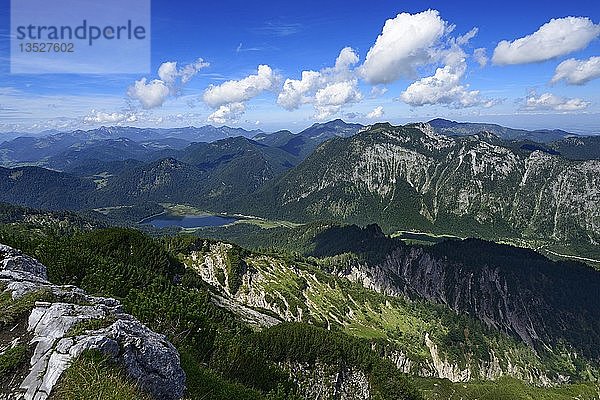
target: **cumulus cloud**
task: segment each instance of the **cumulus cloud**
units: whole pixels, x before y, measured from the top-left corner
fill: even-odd
[[[555,73],[551,81],[553,83],[563,80],[567,83],[573,85],[582,85],[592,80],[600,77],[600,57],[592,57],[586,60],[577,60],[572,58],[564,61],[557,66]]]
[[[289,111],[294,110],[305,104],[313,104],[315,108],[315,119],[325,119],[339,112],[344,105],[359,101],[363,98],[358,88],[358,80],[352,67],[360,61],[357,54],[350,46],[341,50],[333,67],[325,68],[319,71],[302,71],[300,80],[286,79],[277,100],[278,104]]]
[[[486,66],[488,62],[488,58],[487,53],[485,48],[478,48],[474,50],[473,55],[474,60],[482,67]]]
[[[461,82],[467,72],[466,55],[462,48],[470,42],[478,33],[478,28],[473,28],[465,34],[451,38],[449,34],[454,30],[454,26],[443,20],[437,10],[429,10],[416,14],[401,13],[386,22],[382,32],[368,52],[364,64],[359,68],[360,76],[373,85],[393,82],[401,78],[414,77],[418,67],[441,65],[432,76],[424,77],[412,83],[399,97],[410,105],[418,106],[440,104],[456,107],[469,107],[478,105],[489,106],[494,103],[480,97],[479,91],[471,90]],[[474,54],[475,59],[481,66],[488,62],[484,49],[477,49]]]
[[[145,77],[138,80],[128,88],[127,95],[132,99],[139,101],[143,108],[148,109],[154,108],[162,106],[169,96],[174,96],[178,95],[184,85],[188,83],[201,69],[209,66],[209,64],[199,57],[194,63],[188,64],[180,68],[177,67],[177,62],[170,61],[162,63],[158,70],[159,79],[155,79],[148,81]]]
[[[376,119],[381,118],[384,114],[384,110],[382,106],[377,106],[376,108],[369,113],[367,114],[367,118],[372,119]]]
[[[552,20],[543,25],[534,33],[512,41],[503,40],[498,44],[493,53],[492,62],[498,65],[521,64],[539,62],[556,58],[587,47],[590,42],[600,35],[600,24],[594,24],[588,17],[566,17]]]
[[[200,58],[193,63],[189,64],[177,69],[177,62],[165,62],[159,67],[158,74],[160,79],[168,85],[175,88],[178,78],[182,84],[186,84],[202,69],[211,65]]]
[[[231,103],[219,106],[217,110],[216,110],[208,117],[208,121],[213,123],[220,124],[225,124],[225,123],[237,120],[244,114],[245,110],[245,104],[240,102]]]
[[[288,79],[284,82],[283,88],[278,96],[277,103],[284,108],[290,111],[299,108],[301,104],[309,103],[311,100],[310,94],[315,91],[321,80],[321,73],[316,71],[302,71],[300,80]]]
[[[325,119],[339,112],[344,105],[360,101],[363,97],[359,89],[359,79],[372,85],[370,97],[382,96],[388,90],[384,85],[402,78],[416,78],[419,67],[430,67],[442,65],[433,76],[420,79],[412,84],[401,96],[407,102],[414,105],[435,104],[444,104],[456,107],[467,107],[476,105],[491,106],[494,102],[480,98],[478,91],[469,90],[467,85],[460,82],[466,73],[466,53],[461,49],[471,41],[478,33],[478,28],[474,28],[460,36],[451,37],[454,26],[443,20],[437,10],[429,10],[416,14],[403,13],[386,21],[381,33],[368,51],[364,62],[360,66],[358,54],[350,46],[341,50],[334,67],[325,68],[318,71],[310,70],[302,71],[300,79],[286,79],[277,101],[279,105],[288,110],[295,110],[305,104],[312,104],[315,108],[315,119]],[[478,49],[476,53],[477,61],[483,64],[488,61],[484,49]]]
[[[108,112],[93,110],[88,115],[83,117],[83,122],[86,124],[111,124],[130,123],[138,121],[138,115],[134,112],[130,111],[122,112]]]
[[[467,70],[466,55],[462,49],[455,42],[452,47],[445,52],[445,65],[436,69],[434,75],[422,78],[409,85],[407,89],[401,94],[400,99],[410,105],[415,106],[419,106],[441,104],[456,108],[463,108],[477,106],[489,107],[495,104],[494,101],[483,99],[478,90],[469,90],[469,86],[461,82]]]
[[[368,52],[365,61],[360,70],[362,77],[371,84],[390,83],[395,81],[402,77],[409,77],[414,76],[417,67],[431,62],[435,57],[435,50],[433,49],[445,33],[451,32],[452,28],[440,16],[437,10],[428,10],[417,14],[402,13],[392,19],[388,19],[384,25],[382,32]]]
[[[524,109],[528,111],[540,111],[547,110],[565,112],[579,111],[587,108],[590,103],[578,98],[565,98],[549,93],[544,93],[538,96],[534,93],[531,93],[526,97]]]
[[[362,96],[358,89],[358,83],[356,79],[353,80],[331,83],[320,89],[316,92],[314,104],[317,112],[316,113],[315,118],[321,120],[325,119],[339,112],[344,105],[359,101],[361,100]]]
[[[265,91],[271,91],[276,89],[280,81],[280,77],[267,65],[259,65],[256,74],[251,75],[239,80],[233,80],[227,81],[219,85],[212,85],[207,88],[202,96],[204,101],[210,108],[217,109],[208,117],[208,121],[221,124],[239,119],[245,111],[246,107],[245,103]]]
[[[373,86],[371,89],[371,93],[370,93],[372,97],[378,97],[383,95],[388,92],[388,88],[383,86]]]
[[[219,85],[210,85],[205,91],[203,97],[204,102],[212,108],[216,108],[227,104],[245,102],[259,95],[261,92],[275,89],[279,80],[278,75],[267,65],[258,65],[257,74],[251,75],[239,80],[233,80],[227,81]]]
[[[438,68],[433,76],[423,78],[411,84],[401,95],[401,99],[409,105],[416,106],[443,104],[459,108],[469,107],[483,104],[478,90],[469,90],[468,86],[460,84],[460,81],[465,72],[466,68],[464,63],[458,66],[447,65],[442,68]]]
[[[127,91],[127,95],[131,98],[139,101],[143,108],[148,109],[159,107],[166,101],[170,93],[169,87],[161,80],[156,79],[149,82],[147,82],[146,78],[142,78],[134,83],[134,85],[130,86]]]

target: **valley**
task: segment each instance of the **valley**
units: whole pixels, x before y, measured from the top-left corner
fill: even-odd
[[[119,128],[55,135],[37,156],[9,151],[23,139],[2,143],[4,166],[0,171],[0,242],[39,260],[47,268],[50,285],[72,285],[93,295],[115,298],[131,316],[168,339],[179,354],[189,399],[201,398],[209,391],[213,399],[473,399],[598,399],[599,392],[600,276],[598,272],[600,230],[599,161],[585,143],[573,151],[573,135],[560,131],[519,131],[497,126],[463,125],[441,120],[402,126],[383,124],[364,126],[336,121],[314,125],[299,133],[234,131],[244,136],[219,138],[233,131],[189,128],[177,131],[181,138],[157,137],[168,133]],[[95,357],[84,353],[77,368],[89,368]],[[0,324],[1,334],[21,343],[26,336],[15,336]],[[56,383],[60,394],[69,383],[67,375]],[[0,271],[10,292],[12,274]],[[21,319],[34,309],[23,309]]]
[[[600,2],[586,1],[326,1],[278,2],[134,0],[73,1],[11,0],[0,6],[0,241],[0,400],[600,400]]]
[[[37,167],[15,167],[2,171],[0,200],[32,207],[79,210],[131,206],[132,220],[139,220],[161,211],[161,203],[183,204],[215,214],[252,215],[260,219],[301,224],[318,220],[332,220],[361,224],[378,223],[386,232],[415,231],[436,235],[474,236],[594,260],[598,259],[599,226],[597,181],[598,161],[587,156],[594,144],[578,146],[581,155],[567,158],[541,149],[521,146],[519,140],[539,140],[540,133],[498,136],[505,132],[496,126],[491,132],[480,133],[488,126],[474,124],[452,131],[455,136],[445,136],[437,132],[449,132],[440,122],[399,127],[383,124],[364,127],[337,120],[322,124],[317,124],[297,134],[277,132],[272,134],[258,133],[254,139],[238,137],[188,145],[180,149],[169,147],[140,156],[133,152],[115,161],[98,161],[96,153],[79,155],[86,168],[75,167],[59,172]],[[541,145],[548,146],[573,140],[573,136],[564,132]],[[306,148],[306,153],[290,147],[289,141]],[[126,133],[105,129],[112,137]],[[151,212],[138,214],[140,203]],[[128,219],[125,207],[120,216]],[[104,141],[95,141],[95,149]],[[100,137],[94,130],[90,137]]]

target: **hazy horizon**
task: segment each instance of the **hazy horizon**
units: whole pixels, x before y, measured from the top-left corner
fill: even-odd
[[[48,132],[69,132],[77,130],[91,130],[103,127],[130,127],[144,129],[172,129],[177,128],[211,126],[218,127],[241,128],[248,131],[258,130],[267,133],[271,133],[286,129],[297,134],[315,124],[322,124],[338,119],[348,123],[355,123],[367,126],[379,123],[390,123],[394,125],[404,125],[412,123],[428,122],[434,119],[444,119],[461,123],[473,123],[494,124],[514,129],[531,130],[560,130],[579,135],[600,135],[600,114],[589,115],[589,120],[586,124],[579,120],[577,125],[570,124],[571,115],[541,115],[539,120],[531,119],[518,121],[518,116],[510,115],[482,116],[470,119],[450,118],[442,116],[430,116],[419,119],[401,118],[394,120],[383,119],[375,121],[359,121],[342,116],[325,121],[300,121],[288,123],[274,124],[272,128],[264,127],[244,123],[214,124],[207,122],[195,124],[174,124],[170,126],[151,126],[135,124],[99,124],[95,126],[82,126],[78,128],[60,130],[56,129],[33,130],[29,131],[1,131],[0,135],[10,133],[19,133],[33,135],[41,135]]]
[[[576,133],[600,133],[600,96],[600,5],[583,1],[551,2],[541,7],[528,3],[477,4],[469,1],[390,4],[384,2],[352,4],[309,0],[300,8],[281,2],[276,9],[269,4],[248,4],[230,0],[216,4],[187,4],[182,8],[160,0],[152,2],[152,10],[125,8],[121,17],[142,25],[148,23],[147,51],[150,62],[136,52],[105,51],[101,43],[78,48],[93,53],[90,60],[57,59],[32,65],[44,73],[12,73],[16,54],[31,64],[34,54],[21,54],[13,43],[26,28],[12,32],[8,10],[0,11],[0,60],[13,62],[0,62],[0,131],[37,132],[52,129],[63,131],[92,128],[102,125],[128,125],[144,127],[171,127],[212,124],[274,131],[282,129],[298,130],[302,127],[337,118],[364,124],[385,120],[395,124],[439,118],[460,121],[493,123],[521,129],[560,129]],[[150,66],[146,72],[123,72],[122,58]],[[37,18],[35,10],[24,10],[17,23]],[[94,10],[76,10],[91,21]],[[106,23],[121,23],[108,14]],[[77,27],[80,19],[67,21]]]

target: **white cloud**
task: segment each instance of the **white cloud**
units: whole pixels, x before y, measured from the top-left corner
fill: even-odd
[[[545,93],[538,96],[533,92],[526,97],[524,109],[529,111],[546,110],[559,111],[563,112],[578,111],[585,109],[591,104],[579,98],[563,98],[550,93]]]
[[[158,71],[158,75],[161,81],[168,85],[174,84],[178,74],[177,67],[177,62],[165,62],[160,65]]]
[[[488,62],[488,58],[487,53],[485,48],[478,48],[474,50],[473,55],[474,60],[482,67],[486,66]]]
[[[128,88],[127,95],[131,98],[140,102],[143,108],[148,109],[154,108],[162,106],[169,96],[173,96],[178,95],[182,87],[190,81],[198,72],[201,69],[209,66],[209,63],[205,62],[201,57],[194,62],[177,69],[177,62],[170,61],[162,63],[158,70],[159,79],[155,79],[148,82],[146,78],[138,80]]]
[[[555,73],[551,81],[553,83],[563,80],[569,84],[574,85],[582,85],[592,80],[600,77],[600,57],[592,57],[586,60],[577,60],[572,58],[564,61],[557,66]]]
[[[335,63],[334,70],[337,74],[342,75],[350,73],[350,68],[354,65],[359,62],[359,57],[355,50],[350,47],[344,47],[340,52],[337,58]]]
[[[219,85],[210,85],[205,91],[203,97],[204,102],[212,108],[216,108],[226,104],[244,102],[254,98],[262,92],[275,89],[279,80],[279,76],[267,65],[258,65],[257,74],[248,76],[239,80],[233,80],[227,81]]]
[[[318,90],[315,95],[315,100],[314,104],[317,112],[316,113],[315,118],[321,120],[327,119],[339,112],[342,107],[347,104],[360,101],[362,96],[358,89],[358,83],[356,79],[352,80],[332,83]]]
[[[435,51],[433,47],[437,45],[443,35],[451,31],[452,27],[442,20],[437,10],[428,10],[423,12],[415,14],[404,13],[398,14],[395,18],[387,20],[380,35],[368,52],[365,61],[360,70],[362,77],[371,84],[390,83],[395,81],[402,77],[410,77],[415,75],[415,69],[419,66],[430,63],[435,57]]]
[[[376,119],[381,118],[384,114],[385,113],[383,107],[381,106],[377,106],[376,108],[369,113],[367,114],[367,118],[372,119]]]
[[[325,119],[339,112],[344,105],[360,101],[362,96],[358,88],[358,80],[352,67],[360,61],[356,52],[350,46],[341,50],[336,60],[334,67],[325,68],[320,71],[303,71],[300,80],[286,79],[277,100],[278,104],[289,111],[294,110],[305,104],[313,104],[315,108],[315,119]]]
[[[280,81],[280,77],[267,65],[259,65],[256,74],[248,76],[239,80],[233,80],[227,81],[219,85],[210,85],[205,91],[203,95],[204,102],[211,108],[216,109],[208,118],[209,121],[221,124],[224,123],[237,120],[245,111],[246,107],[245,103],[265,91],[271,91],[276,89]]]
[[[83,122],[86,124],[111,124],[130,123],[138,121],[138,115],[135,113],[130,111],[124,112],[105,112],[96,110],[92,110],[89,114],[83,117]]]
[[[470,31],[463,35],[458,37],[456,40],[456,43],[461,46],[464,45],[468,44],[468,42],[476,36],[479,30],[476,26],[470,30]]]
[[[458,66],[447,65],[442,68],[438,68],[433,76],[423,78],[411,84],[401,95],[401,99],[409,105],[416,106],[443,104],[459,108],[475,106],[484,104],[477,90],[468,91],[468,86],[461,85],[460,81],[466,70],[466,65],[463,63]]]
[[[472,91],[461,81],[466,73],[466,55],[461,46],[467,45],[478,33],[478,28],[474,28],[461,36],[455,37],[448,36],[455,27],[442,19],[437,10],[429,10],[416,14],[401,13],[385,22],[382,32],[369,50],[363,64],[357,67],[359,60],[358,54],[350,47],[343,48],[336,60],[335,66],[317,71],[303,71],[300,79],[286,79],[277,101],[279,105],[288,110],[295,110],[305,104],[312,104],[315,108],[315,118],[322,119],[327,118],[337,113],[347,104],[358,102],[363,98],[358,85],[360,78],[372,85],[370,97],[382,96],[387,90],[382,84],[391,83],[403,77],[415,77],[419,67],[441,65],[434,76],[423,78],[415,82],[403,93],[402,97],[407,103],[415,105],[434,104],[446,104],[454,107],[491,106],[494,102],[480,98],[479,91]],[[480,63],[486,57],[484,48],[476,52]]]
[[[278,96],[277,103],[284,108],[290,111],[298,108],[303,104],[309,103],[311,101],[310,94],[315,92],[321,78],[321,73],[314,71],[302,71],[300,80],[288,79],[284,82],[283,88]]]
[[[146,77],[134,82],[134,85],[130,86],[127,91],[127,94],[130,98],[138,100],[141,104],[143,108],[148,109],[159,107],[166,101],[170,93],[169,87],[161,80],[153,80],[147,83]]]
[[[433,105],[440,104],[456,108],[463,108],[477,106],[489,107],[495,104],[494,101],[483,99],[478,90],[469,90],[469,86],[461,82],[467,70],[466,55],[462,49],[455,43],[450,49],[446,50],[444,60],[446,65],[442,67],[437,68],[434,75],[422,78],[414,82],[401,94],[400,99],[410,105],[415,106]]]
[[[224,124],[229,122],[236,121],[244,114],[245,110],[245,104],[241,102],[235,102],[219,106],[217,110],[216,110],[208,117],[208,121],[213,123],[220,124]]]
[[[177,62],[165,62],[159,67],[158,74],[160,79],[168,85],[172,86],[176,85],[178,79],[180,78],[181,84],[186,84],[202,69],[209,66],[210,64],[199,57],[194,63],[188,64],[178,69],[177,66]]]
[[[494,50],[492,62],[498,65],[519,64],[539,62],[559,57],[584,48],[594,39],[600,35],[600,25],[593,23],[588,17],[566,17],[552,20],[543,25],[534,33],[510,42],[506,40],[501,41]]]

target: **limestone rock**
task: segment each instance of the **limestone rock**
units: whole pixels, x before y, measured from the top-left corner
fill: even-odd
[[[37,302],[29,316],[27,329],[33,336],[30,343],[35,346],[28,375],[8,398],[31,400],[45,400],[51,393],[61,375],[69,366],[71,361],[86,350],[98,350],[122,366],[129,376],[157,399],[174,400],[182,398],[185,390],[185,375],[180,365],[179,355],[174,347],[164,336],[154,332],[130,315],[123,313],[121,305],[116,299],[91,296],[75,286],[57,286],[47,281],[47,268],[36,260],[8,246],[0,245],[0,280],[15,299],[34,291],[45,290],[53,295],[54,302]],[[71,338],[68,331],[78,323],[89,319],[104,319],[110,323],[108,327],[89,331]]]

